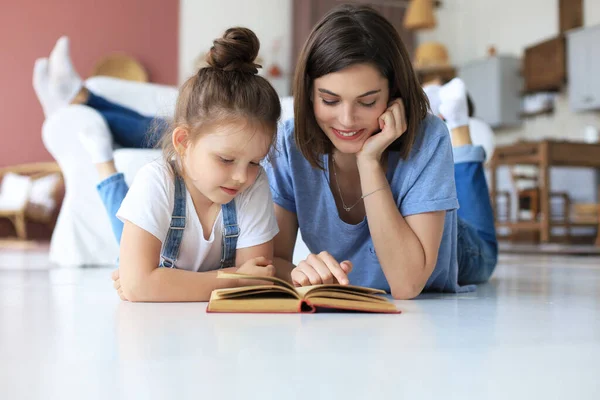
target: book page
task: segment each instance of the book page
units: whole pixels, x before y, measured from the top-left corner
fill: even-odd
[[[273,285],[262,285],[258,286],[249,286],[233,288],[217,289],[214,291],[218,293],[219,298],[226,299],[245,297],[254,297],[262,295],[265,297],[270,296],[268,297],[278,296],[282,298],[289,298],[300,299],[299,295],[295,292],[285,287]]]
[[[311,290],[305,297],[306,300],[311,301],[313,298],[320,297],[338,299],[344,299],[356,301],[367,302],[374,302],[385,303],[389,300],[380,295],[362,293],[358,292],[341,291],[337,291],[332,289],[326,291],[324,290]]]
[[[250,275],[234,273],[230,273],[219,271],[217,275],[218,278],[227,279],[242,279],[262,281],[267,281],[272,282],[276,285],[280,286],[285,287],[293,291],[295,290],[294,286],[283,280],[275,277],[262,277]]]
[[[313,297],[309,302],[312,306],[317,308],[317,313],[319,308],[328,308],[341,310],[354,311],[380,313],[399,313],[394,303],[391,302],[384,298],[385,302],[361,301],[334,298],[322,297]]]
[[[320,284],[322,285],[317,285],[294,288],[303,298],[305,298],[310,295],[310,292],[317,291],[321,292],[330,290],[339,291],[349,292],[353,293],[376,294],[386,294],[386,292],[382,290],[350,285],[330,284]]]

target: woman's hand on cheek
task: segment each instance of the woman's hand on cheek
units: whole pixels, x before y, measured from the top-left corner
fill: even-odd
[[[297,267],[293,269],[291,275],[292,281],[295,286],[308,286],[312,285],[338,283],[344,285],[349,284],[348,275],[352,269],[352,263],[349,261],[344,261],[340,264],[328,253],[324,251],[318,254],[310,254],[307,259],[299,263]]]
[[[401,99],[395,99],[386,110],[379,118],[379,124],[381,132],[373,135],[365,141],[361,150],[357,155],[357,161],[372,161],[379,162],[384,151],[389,146],[405,132],[407,128],[405,109]]]

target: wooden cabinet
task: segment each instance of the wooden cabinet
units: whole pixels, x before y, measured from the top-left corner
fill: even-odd
[[[384,16],[395,27],[406,47],[409,54],[413,55],[415,40],[415,36],[414,32],[404,28],[403,23],[406,8],[402,6],[401,2],[376,0],[347,0],[343,1],[337,0],[293,0],[292,5],[292,43],[291,64],[294,69],[301,49],[310,32],[317,22],[333,8],[339,6],[344,3],[364,4],[372,7]]]
[[[561,34],[557,37],[543,42],[525,49],[523,69],[523,74],[525,82],[524,89],[525,93],[530,93],[542,91],[557,91],[561,89],[566,79],[566,40],[564,35]]]
[[[521,63],[519,58],[508,56],[497,56],[468,63],[460,68],[458,74],[465,83],[469,94],[473,101],[475,108],[475,116],[485,121],[492,127],[498,127],[515,125],[520,123],[520,116],[521,106],[520,91],[522,87],[522,78],[519,71]]]
[[[594,27],[572,31],[567,34],[568,42],[568,54],[569,100],[572,111],[580,111],[600,109],[600,25]]]
[[[578,28],[583,26],[583,0],[559,0],[559,32],[564,33],[572,29]]]

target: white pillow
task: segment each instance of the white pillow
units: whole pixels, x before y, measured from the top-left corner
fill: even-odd
[[[27,203],[31,185],[31,178],[29,177],[9,172],[3,175],[0,185],[0,210],[5,211],[13,210],[17,211],[25,207]]]
[[[53,173],[37,179],[33,180],[29,197],[29,203],[33,205],[42,207],[47,211],[52,211],[55,206],[55,200],[53,195],[56,188],[60,181],[60,175],[57,173]]]

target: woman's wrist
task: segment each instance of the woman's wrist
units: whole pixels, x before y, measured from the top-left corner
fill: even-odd
[[[385,174],[385,170],[379,161],[367,159],[357,159],[357,161],[363,195],[381,187],[387,184],[387,180]]]
[[[382,169],[380,158],[369,157],[363,156],[357,156],[357,164],[361,178],[364,173],[370,174],[379,172],[384,170]]]

